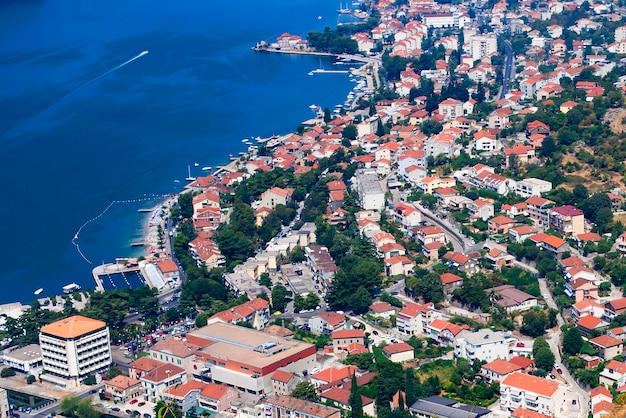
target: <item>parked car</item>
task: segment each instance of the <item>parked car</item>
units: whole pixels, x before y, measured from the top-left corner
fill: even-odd
[[[138,403],[138,399],[134,398],[136,399],[132,399],[129,403],[129,404],[134,405],[132,404]]]
[[[562,369],[558,368],[556,370],[558,374],[562,375],[563,373]]]

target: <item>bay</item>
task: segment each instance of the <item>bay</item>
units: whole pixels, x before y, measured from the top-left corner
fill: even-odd
[[[254,52],[250,49],[259,40],[272,40],[284,31],[305,37],[308,31],[336,25],[338,4],[333,0],[290,0],[219,2],[194,0],[174,2],[164,0],[95,2],[44,1],[14,1],[0,5],[0,185],[3,193],[0,215],[2,238],[0,245],[0,283],[4,290],[0,295],[0,304],[13,301],[32,302],[34,289],[45,287],[44,295],[58,294],[64,284],[76,282],[89,289],[95,286],[90,272],[95,265],[138,254],[129,244],[141,236],[146,219],[136,209],[156,205],[159,199],[145,199],[179,191],[190,165],[194,176],[203,175],[199,167],[226,164],[229,156],[245,149],[240,139],[292,132],[300,122],[313,116],[310,103],[332,108],[343,101],[352,86],[346,75],[307,73],[320,65],[318,57]],[[71,241],[83,224],[77,241],[84,259]],[[137,58],[144,49],[150,52]]]

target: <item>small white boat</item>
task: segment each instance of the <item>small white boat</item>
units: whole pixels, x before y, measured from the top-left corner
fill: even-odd
[[[322,18],[321,14],[319,17],[318,15],[318,20],[321,20]]]
[[[203,169],[201,170],[205,171],[209,171],[213,168],[210,166],[206,166],[201,168]]]
[[[196,178],[191,176],[190,171],[190,166],[188,166],[188,178],[187,176],[186,181],[190,181],[188,182],[195,181],[196,179]]]
[[[308,107],[311,109],[317,109],[317,105],[313,104],[312,104]]]
[[[63,292],[66,294],[72,293],[72,292],[81,290],[81,286],[75,283],[73,283],[63,286]]]
[[[199,166],[199,163],[195,162],[197,163],[194,163],[194,166],[197,167]]]
[[[243,141],[241,142],[245,143],[249,141],[247,138],[245,138],[241,140]]]
[[[36,295],[38,295],[42,293],[44,289],[43,287],[38,289],[33,293]]]

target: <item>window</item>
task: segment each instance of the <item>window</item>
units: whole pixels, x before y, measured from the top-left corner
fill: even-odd
[[[223,367],[225,367],[225,363],[224,362],[220,362],[219,361],[218,366]]]

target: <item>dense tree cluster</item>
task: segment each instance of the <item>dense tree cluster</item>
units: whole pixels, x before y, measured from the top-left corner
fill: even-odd
[[[356,41],[347,36],[340,36],[338,32],[328,27],[326,27],[323,32],[311,31],[307,36],[308,45],[318,51],[331,53],[334,54],[354,54],[358,52],[358,45]]]

